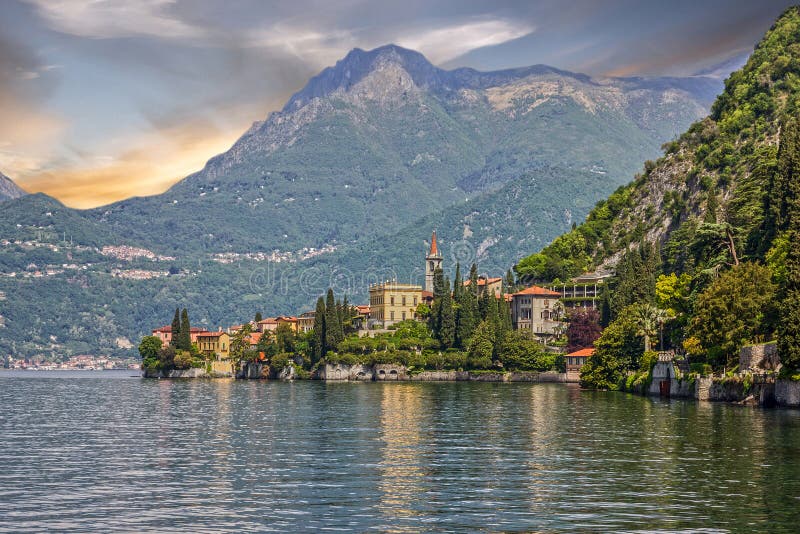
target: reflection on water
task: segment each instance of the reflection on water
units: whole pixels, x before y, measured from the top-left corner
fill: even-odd
[[[325,529],[413,532],[429,530],[472,531],[654,531],[796,531],[800,498],[800,411],[757,409],[716,404],[650,399],[615,393],[584,392],[565,385],[449,383],[386,383],[348,384],[217,381],[148,381],[106,373],[65,375],[0,373],[0,531],[107,531],[188,530],[193,532],[318,530]]]

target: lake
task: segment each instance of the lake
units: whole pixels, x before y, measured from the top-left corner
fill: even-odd
[[[339,383],[218,380],[210,381],[142,380],[132,372],[0,372],[0,531],[20,532],[50,530],[83,532],[188,530],[193,532],[338,530],[403,532],[446,531],[797,531],[800,514],[800,411],[645,398],[619,393],[585,392],[564,384],[485,383]]]

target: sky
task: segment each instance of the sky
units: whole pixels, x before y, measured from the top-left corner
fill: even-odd
[[[373,2],[358,0],[293,0],[289,3],[263,0],[0,0],[0,170],[29,192],[45,192],[74,207],[89,208],[129,197],[160,193],[185,176],[202,168],[208,159],[228,149],[251,124],[280,109],[291,94],[303,87],[309,78],[356,47],[367,49],[393,43],[420,51],[433,63],[447,69],[464,66],[487,70],[542,64],[596,76],[691,75],[747,54],[791,0],[722,1],[544,0],[540,1],[416,0]]]

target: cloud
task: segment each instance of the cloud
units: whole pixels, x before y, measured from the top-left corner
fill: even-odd
[[[90,208],[133,196],[144,196],[162,193],[180,179],[202,168],[210,156],[227,150],[242,132],[221,129],[213,122],[206,119],[198,119],[180,124],[122,139],[113,144],[129,147],[117,154],[86,155],[73,161],[51,161],[43,168],[37,164],[29,170],[12,177],[25,189],[32,192],[44,192],[75,208]],[[3,152],[0,146],[0,161]]]
[[[462,55],[474,49],[497,45],[522,37],[535,31],[535,27],[522,21],[516,22],[498,19],[474,21],[443,27],[431,28],[404,36],[397,36],[396,41],[399,45],[422,52],[434,63],[441,63]]]
[[[128,37],[140,35],[155,36],[161,38],[174,38],[199,37],[203,33],[200,29],[181,20],[170,12],[170,8],[175,5],[175,0],[50,0],[28,0],[36,7],[39,14],[56,30],[76,36],[95,38]]]

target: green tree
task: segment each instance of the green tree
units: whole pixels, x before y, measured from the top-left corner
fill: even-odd
[[[295,346],[296,336],[291,326],[287,323],[282,323],[276,328],[275,333],[277,351],[281,353],[293,353],[295,350]]]
[[[640,330],[633,320],[634,308],[626,308],[603,332],[595,342],[595,353],[588,359],[587,363],[581,371],[581,386],[596,389],[617,389],[620,382],[628,370],[635,370],[639,368],[644,349],[641,337],[636,333]]]
[[[691,334],[698,338],[709,355],[709,362],[717,369],[724,367],[733,367],[738,361],[738,352],[741,346],[749,342],[755,342],[769,337],[774,329],[776,288],[768,268],[754,263],[743,263],[722,274],[698,296],[690,328]]]
[[[250,336],[252,333],[252,327],[249,323],[243,325],[240,329],[231,336],[230,343],[230,354],[231,360],[237,363],[245,360],[247,355],[250,351],[250,347],[251,343]]]
[[[457,264],[453,295],[455,315],[455,346],[462,349],[466,347],[469,339],[475,327],[475,317],[476,307],[474,297],[470,289],[465,288],[460,273],[460,265]]]
[[[155,336],[144,336],[141,341],[138,348],[139,353],[142,360],[142,368],[154,368],[158,362],[159,352],[162,347],[162,343],[161,339]]]
[[[176,308],[173,320],[171,326],[171,333],[170,346],[175,347],[179,344],[181,336],[181,325],[180,312],[179,308]]]
[[[337,346],[344,338],[339,312],[339,307],[337,307],[333,290],[329,287],[327,294],[325,305],[326,314],[325,319],[326,328],[325,335],[325,340],[326,350],[335,350]]]
[[[506,274],[504,286],[503,293],[512,293],[515,291],[516,285],[513,273],[511,269],[508,269]]]
[[[259,311],[260,312],[256,312],[254,319],[255,322],[257,323],[263,320],[263,318],[261,312]]]
[[[494,326],[491,321],[485,320],[478,324],[473,335],[469,341],[468,346],[468,365],[474,369],[486,369],[492,367],[492,358],[494,353],[495,337],[495,333]]]
[[[545,352],[541,345],[523,332],[519,331],[510,331],[505,333],[498,352],[498,358],[502,363],[505,370],[528,370],[547,371],[555,367],[555,354]]]
[[[476,263],[473,263],[471,266],[469,276],[470,283],[469,287],[472,294],[475,299],[477,299],[479,294],[479,290],[478,281],[479,280],[478,269]]]
[[[314,321],[313,336],[311,339],[312,363],[316,363],[326,356],[326,345],[327,334],[326,329],[326,310],[324,298],[319,297],[317,301]]]
[[[778,182],[783,190],[783,195],[778,214],[778,229],[784,228],[785,241],[789,243],[785,254],[783,281],[780,288],[781,302],[777,335],[777,350],[782,363],[792,372],[800,371],[800,245],[800,170],[800,126],[796,117],[785,124],[782,132],[778,157]]]
[[[660,329],[667,320],[667,315],[665,311],[650,304],[638,304],[633,306],[633,318],[637,326],[637,334],[643,338],[644,342],[644,352],[651,352],[651,339],[658,334]]]
[[[180,350],[191,351],[191,328],[187,309],[185,307],[181,313],[181,322],[179,340],[175,347]]]
[[[455,340],[455,317],[451,293],[450,294],[449,280],[444,278],[444,290],[437,306],[437,318],[436,323],[437,325],[436,338],[440,343],[442,348],[452,348]]]

